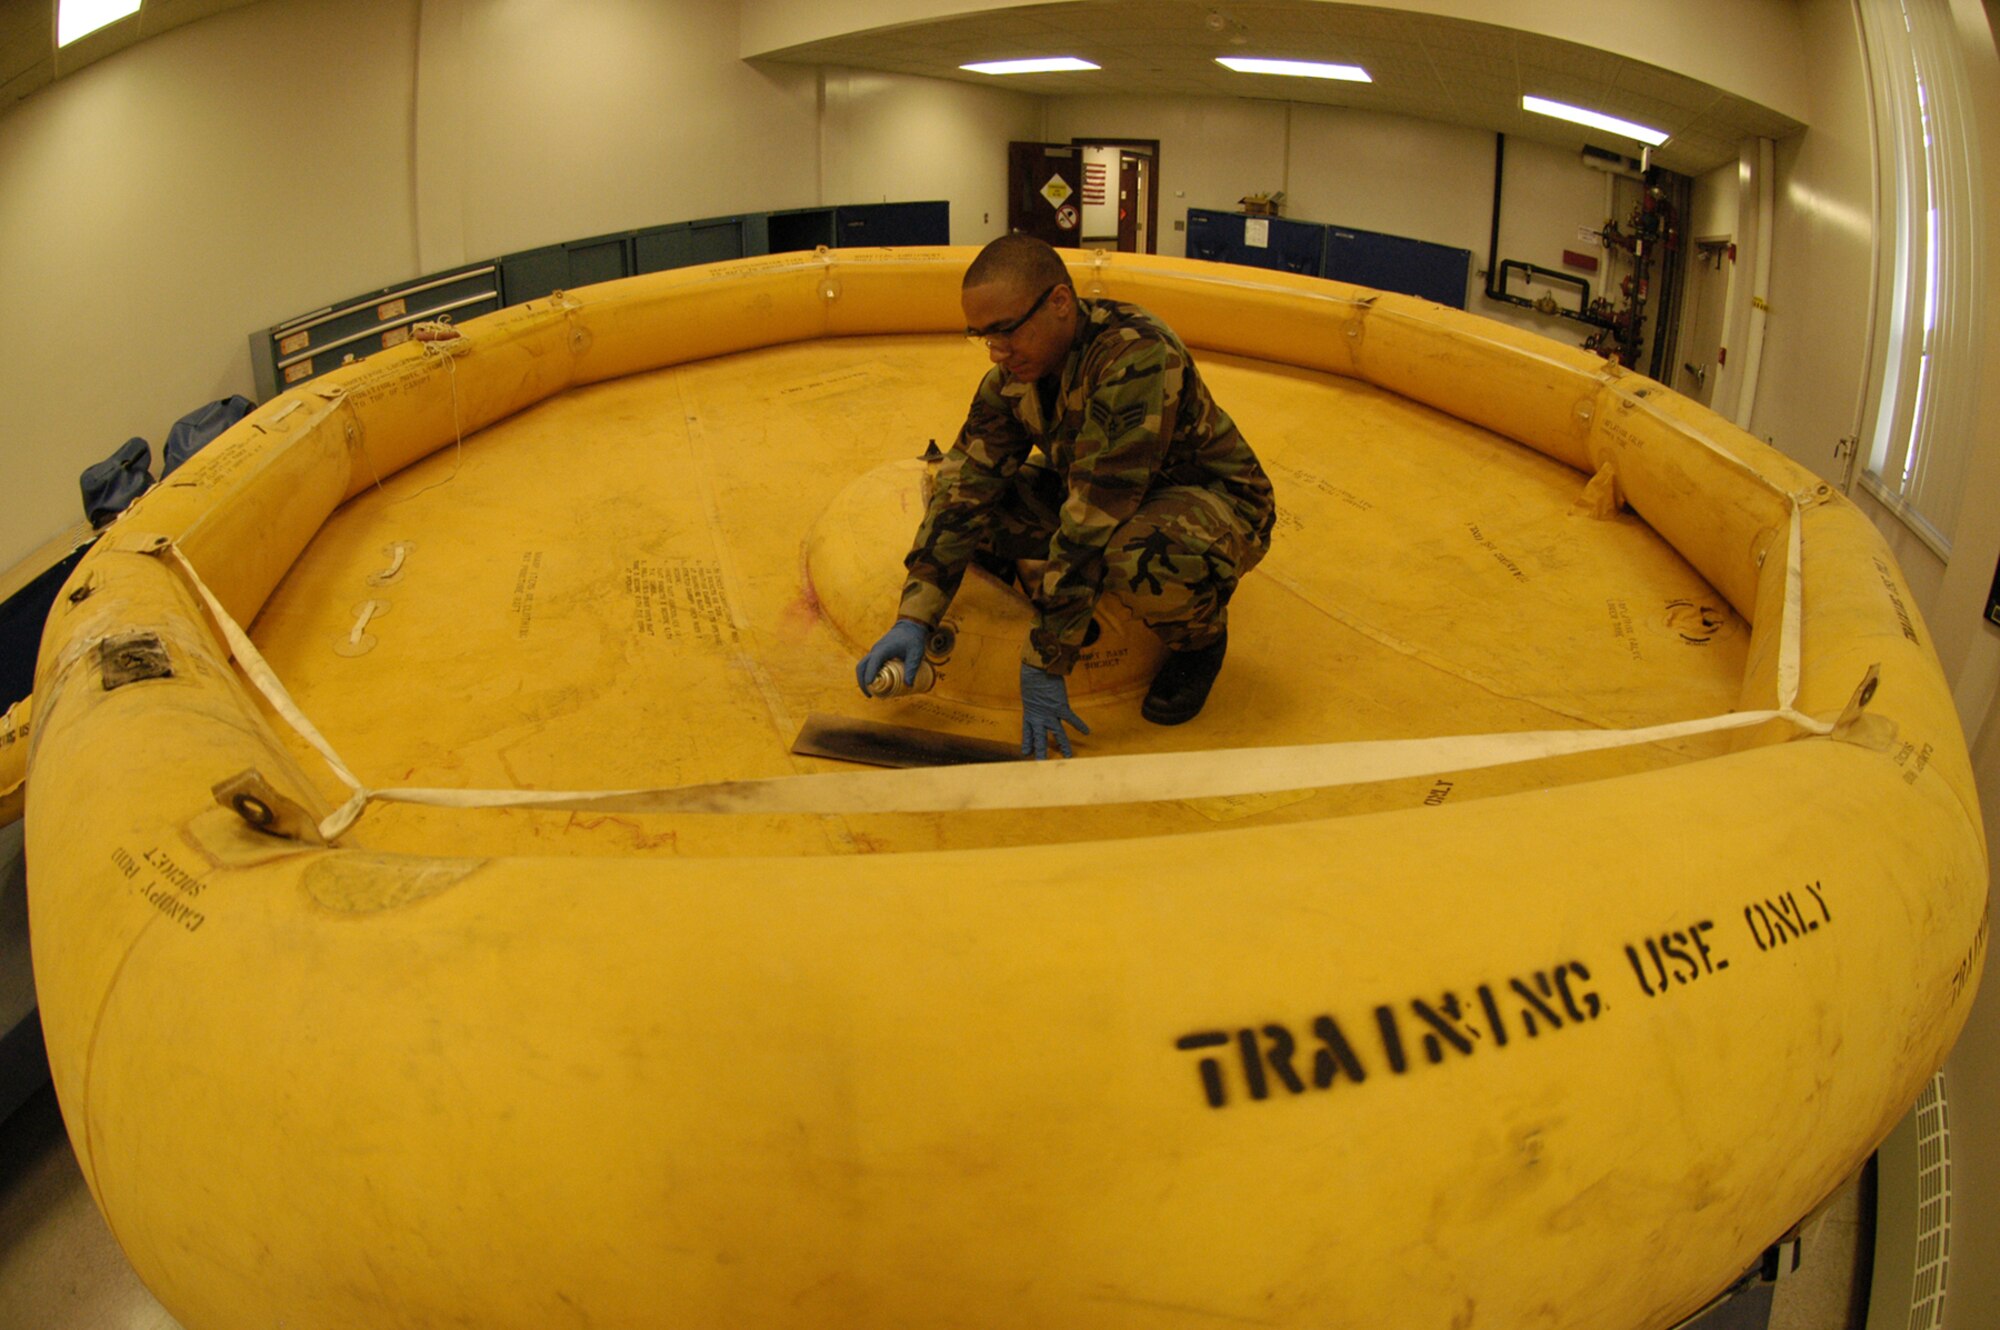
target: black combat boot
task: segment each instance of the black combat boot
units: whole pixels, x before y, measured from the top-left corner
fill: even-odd
[[[1224,635],[1206,647],[1182,651],[1170,651],[1152,683],[1141,708],[1143,718],[1158,725],[1177,725],[1193,719],[1202,709],[1223,662],[1227,641],[1226,630]]]

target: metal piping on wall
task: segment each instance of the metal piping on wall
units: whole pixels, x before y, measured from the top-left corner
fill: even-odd
[[[1587,279],[1517,260],[1501,261],[1498,256],[1505,158],[1505,134],[1496,132],[1493,198],[1488,264],[1483,294],[1487,299],[1528,308],[1548,316],[1563,318],[1601,328],[1612,326],[1610,321],[1591,314],[1592,298],[1591,285]],[[1538,301],[1507,293],[1505,276],[1510,269],[1530,278],[1538,278],[1545,282],[1579,288],[1580,304],[1574,311],[1557,306],[1549,295]]]

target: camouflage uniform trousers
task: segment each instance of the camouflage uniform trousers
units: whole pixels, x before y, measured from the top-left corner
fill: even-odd
[[[1202,487],[1172,486],[1153,491],[1133,516],[1115,530],[1105,550],[1104,593],[1118,598],[1172,650],[1193,650],[1213,644],[1227,629],[1227,606],[1239,582],[1264,556],[1268,546],[1256,539],[1222,494]],[[988,566],[995,557],[1003,563],[1002,581],[1013,579],[1012,561],[1046,559],[1067,491],[1061,479],[1050,466],[1031,464],[1020,467],[1009,490],[988,514],[988,533],[980,540],[978,561]]]

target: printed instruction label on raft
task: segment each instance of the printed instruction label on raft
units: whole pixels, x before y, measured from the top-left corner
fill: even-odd
[[[885,362],[875,361],[841,370],[831,371],[801,381],[779,386],[773,395],[773,400],[780,405],[800,404],[848,394],[860,394],[878,391],[893,372]]]
[[[1373,1007],[1366,1017],[1327,1010],[1302,1022],[1271,1021],[1199,1030],[1175,1038],[1174,1049],[1195,1055],[1200,1093],[1210,1109],[1333,1088],[1342,1081],[1358,1086],[1384,1070],[1397,1078],[1540,1039],[1602,1019],[1612,1009],[1595,981],[1599,970],[1578,956],[1552,966]],[[1748,901],[1741,909],[1741,925],[1705,919],[1647,935],[1622,947],[1632,979],[1645,999],[1655,999],[1730,972],[1733,957],[1753,964],[1759,956],[1808,942],[1834,919],[1823,884],[1817,880]],[[1985,944],[1984,926],[1960,968],[1961,984],[1975,972]]]
[[[1526,583],[1529,579],[1528,574],[1511,558],[1503,552],[1493,540],[1485,535],[1480,527],[1474,523],[1466,523],[1467,529],[1476,543],[1491,554],[1494,559],[1502,566],[1515,581]]]
[[[702,642],[717,646],[736,643],[739,635],[729,610],[723,572],[718,562],[681,558],[657,560],[632,560],[626,568],[624,586],[633,603],[634,629],[641,635],[679,641]]]
[[[394,362],[374,362],[368,371],[349,384],[348,399],[357,407],[410,396],[424,390],[437,367],[432,357]]]
[[[1375,506],[1373,502],[1312,471],[1293,465],[1278,463],[1273,468],[1285,473],[1291,478],[1326,496],[1334,498],[1350,507],[1363,512],[1371,511]]]
[[[1952,1001],[1958,1000],[1963,994],[1975,975],[1980,972],[1988,943],[1990,924],[1989,917],[1982,916],[1973,939],[1954,971],[1951,982]]]
[[[1934,751],[1933,745],[1927,742],[1904,741],[1900,743],[1892,759],[1901,769],[1902,780],[1913,786],[1927,768]]]
[[[1609,612],[1613,637],[1624,643],[1632,659],[1638,660],[1643,658],[1642,649],[1635,631],[1633,619],[1627,602],[1621,599],[1609,599],[1606,603]]]
[[[194,903],[202,895],[205,885],[203,879],[176,862],[166,852],[155,847],[135,855],[120,846],[111,850],[111,863],[138,896],[162,915],[190,933],[196,933],[206,921],[205,915]]]
[[[516,638],[524,638],[529,634],[533,621],[536,597],[543,560],[543,551],[528,551],[522,556],[512,594],[511,609],[517,620]]]
[[[1914,645],[1919,642],[1909,610],[1896,586],[1895,581],[1887,564],[1879,558],[1873,561],[1882,586],[1896,616],[1903,636]]]
[[[192,482],[185,479],[177,472],[175,484],[191,484],[207,491],[223,487],[248,465],[262,450],[260,439],[249,435],[240,435],[233,438],[221,438],[203,450],[201,466]]]

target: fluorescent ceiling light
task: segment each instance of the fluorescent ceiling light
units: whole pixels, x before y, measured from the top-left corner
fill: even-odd
[[[1063,56],[1043,58],[1011,60],[965,64],[959,68],[969,71],[992,75],[1098,70],[1100,66],[1075,57]]]
[[[1522,96],[1523,109],[1615,133],[1652,146],[1657,146],[1667,141],[1668,134],[1645,126],[1600,113],[1535,96]]]
[[[1293,60],[1238,57],[1216,57],[1218,63],[1238,72],[1318,78],[1359,82],[1372,82],[1370,75],[1361,66]]]
[[[59,0],[57,46],[65,46],[113,22],[137,12],[141,6],[141,0]]]

